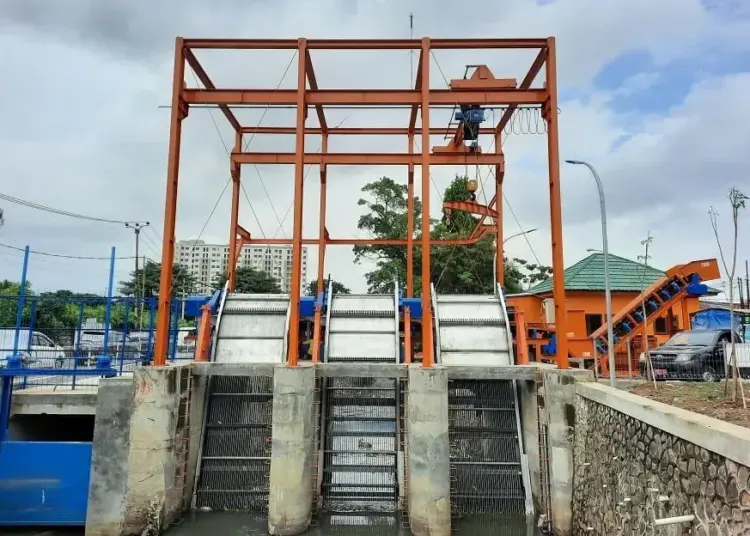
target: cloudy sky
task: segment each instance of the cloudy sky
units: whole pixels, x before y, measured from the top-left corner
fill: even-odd
[[[707,213],[712,204],[719,213],[720,231],[728,243],[731,233],[728,191],[733,185],[750,193],[750,4],[742,0],[512,0],[457,3],[444,0],[191,0],[171,1],[4,0],[0,5],[0,193],[71,211],[120,220],[149,220],[153,226],[143,233],[143,251],[151,258],[160,258],[174,37],[265,37],[392,38],[409,36],[409,12],[413,12],[415,37],[557,37],[560,96],[560,141],[563,158],[586,159],[599,168],[607,193],[611,252],[633,259],[642,252],[640,242],[652,232],[651,262],[660,268],[718,254]],[[196,108],[184,123],[177,237],[227,243],[230,194],[226,191],[210,219],[211,211],[227,182],[231,129],[219,112]],[[508,255],[550,262],[545,136],[525,133],[528,121],[506,136],[505,235],[536,227],[536,233],[507,242]],[[105,257],[114,245],[119,256],[133,256],[133,234],[120,226],[79,221],[0,201],[5,217],[0,243],[58,254]],[[241,200],[241,223],[256,236],[291,236],[292,166],[244,166],[243,178],[249,200]],[[347,53],[318,51],[312,55],[321,87],[406,87],[411,79],[409,52]],[[562,167],[565,259],[567,266],[587,255],[586,249],[602,247],[595,185],[584,168]],[[251,51],[197,54],[218,87],[291,87],[296,83],[294,66],[283,76],[293,54]],[[405,168],[334,167],[329,170],[329,232],[334,237],[357,235],[359,188],[382,174],[406,182]],[[106,260],[71,260],[35,255],[29,275],[36,288],[103,291],[108,281]],[[487,63],[497,76],[523,78],[533,53],[436,53],[432,71],[433,87],[444,87],[446,78],[462,77],[465,64]],[[330,124],[400,126],[407,123],[408,111],[332,111],[328,115]],[[363,290],[366,265],[354,266],[349,248],[331,248],[326,270],[355,290]],[[333,139],[330,151],[398,150],[406,140],[366,138]],[[317,170],[310,171],[306,184],[305,235],[317,235]],[[0,278],[18,279],[20,252],[0,246]],[[438,193],[460,169],[433,168],[432,215],[441,214]],[[255,137],[249,150],[293,150],[293,138]],[[750,257],[750,207],[740,218],[740,260]],[[262,119],[262,125],[293,125],[292,110],[271,110]],[[243,110],[237,114],[245,125],[259,124],[263,110]],[[117,261],[118,279],[131,269],[132,259]],[[433,124],[448,122],[447,112],[433,113]],[[308,151],[319,151],[320,139],[308,137]],[[310,249],[311,268],[318,253]]]

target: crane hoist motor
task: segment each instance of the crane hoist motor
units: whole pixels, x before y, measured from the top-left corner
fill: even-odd
[[[459,122],[459,126],[461,127],[463,140],[470,142],[469,147],[474,151],[478,146],[478,141],[480,125],[485,121],[485,110],[478,105],[460,105],[460,111],[455,113],[455,120]]]

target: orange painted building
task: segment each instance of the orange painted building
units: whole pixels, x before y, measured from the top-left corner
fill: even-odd
[[[566,306],[568,317],[568,334],[569,354],[571,358],[590,359],[594,353],[591,335],[604,323],[606,316],[604,281],[604,257],[602,253],[594,253],[565,270]],[[526,336],[529,349],[529,359],[533,361],[551,358],[544,353],[544,346],[549,343],[549,334],[554,331],[554,306],[550,279],[532,287],[524,293],[509,295],[507,299],[513,320],[520,311],[527,330]],[[609,254],[609,268],[613,316],[639,296],[642,290],[665,276],[665,272],[615,255]],[[646,326],[649,347],[653,348],[665,342],[675,332],[689,328],[690,317],[700,309],[699,297],[686,296],[678,302],[660,312],[656,319]],[[619,370],[627,370],[627,349],[619,349],[616,358]],[[630,356],[636,362],[641,349],[641,337],[634,338]],[[718,292],[710,288],[710,293]]]

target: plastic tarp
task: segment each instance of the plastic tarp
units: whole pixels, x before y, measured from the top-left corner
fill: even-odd
[[[705,309],[698,312],[693,316],[692,323],[692,330],[699,330],[730,329],[730,312],[725,309],[714,308],[712,309]],[[735,312],[734,319],[734,328],[740,330],[740,316]]]

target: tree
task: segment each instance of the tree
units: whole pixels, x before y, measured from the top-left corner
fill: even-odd
[[[552,268],[544,265],[532,263],[520,258],[514,258],[513,261],[520,273],[520,282],[526,285],[526,289],[530,288],[536,284],[549,279],[552,275]]]
[[[359,198],[358,205],[366,208],[366,212],[358,220],[358,229],[365,231],[374,239],[406,239],[407,223],[407,186],[396,182],[387,177],[381,177],[375,181],[367,184],[360,190],[370,198]],[[401,287],[406,286],[406,248],[402,246],[358,246],[353,247],[356,263],[361,263],[364,258],[375,262],[376,269],[365,274],[369,293],[382,294],[393,292],[394,280],[398,280]],[[421,202],[415,196],[414,203],[414,228],[419,230],[421,223]]]
[[[349,294],[351,293],[350,289],[343,284],[335,280],[332,280],[332,290],[334,294]],[[313,296],[317,295],[317,280],[312,280],[307,286],[305,290],[305,294],[309,296]],[[324,289],[327,289],[328,285],[328,279],[324,279]]]
[[[439,291],[446,293],[488,294],[494,291],[493,261],[494,255],[493,237],[486,237],[471,246],[437,246],[432,249],[431,280]],[[402,239],[406,237],[407,223],[407,186],[396,183],[388,177],[382,177],[362,188],[368,199],[360,199],[358,204],[367,210],[359,219],[358,228],[379,239]],[[376,269],[366,274],[369,293],[388,293],[393,291],[393,282],[397,279],[402,289],[406,284],[406,248],[402,246],[354,246],[355,262],[360,262],[364,259],[374,260]],[[473,215],[461,212],[455,212],[442,218],[441,222],[431,221],[431,239],[465,238],[471,233],[477,221]],[[415,196],[414,203],[414,226],[415,232],[414,263],[415,295],[421,287],[421,247],[417,245],[421,235],[421,201]],[[457,176],[444,192],[443,199],[447,201],[464,201],[470,197],[466,189],[467,177]],[[505,288],[509,293],[522,291],[521,281],[523,276],[514,262],[505,260]]]
[[[731,270],[725,257],[718,231],[717,214],[712,206],[709,210],[709,216],[719,250],[721,260],[729,279],[729,300],[731,344],[730,364],[735,387],[732,400],[736,401],[737,395],[741,396],[744,409],[748,409],[744,394],[744,389],[739,379],[736,351],[736,336],[734,322],[734,281],[736,272],[738,233],[738,220],[739,210],[745,208],[748,197],[742,192],[735,188],[731,188],[728,195],[732,212],[733,236]],[[725,393],[728,388],[728,374],[725,386]]]
[[[143,267],[139,268],[137,272],[131,270],[129,280],[119,282],[119,291],[124,296],[136,296],[151,297],[158,296],[160,283],[161,271],[161,264],[147,260],[145,260]],[[187,295],[196,292],[197,283],[195,277],[190,274],[188,268],[176,262],[173,266],[173,282],[172,286],[174,295]]]
[[[241,293],[272,294],[281,294],[281,289],[278,280],[274,278],[266,272],[249,266],[239,266],[236,271],[236,277],[235,292]],[[227,274],[224,272],[217,274],[212,283],[214,289],[219,289],[223,288],[227,280]]]

